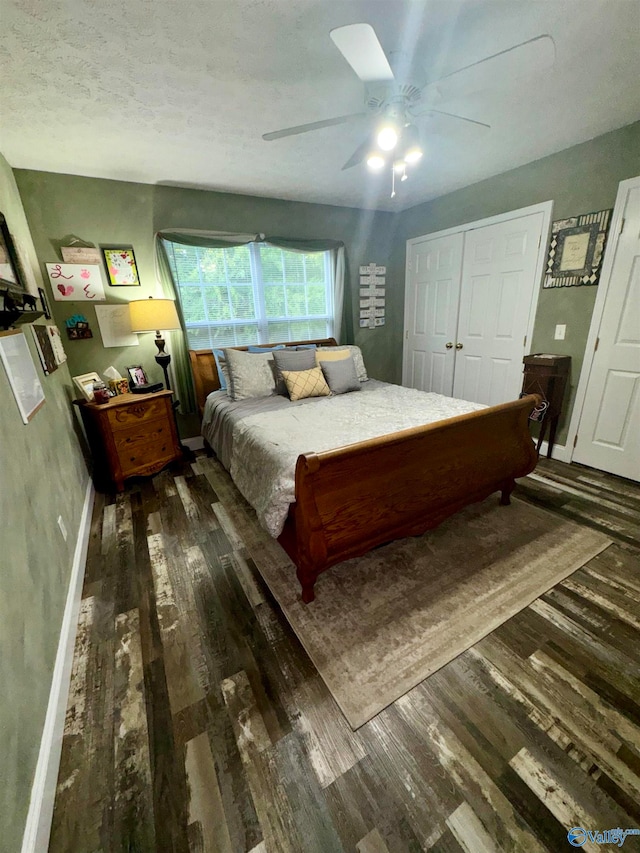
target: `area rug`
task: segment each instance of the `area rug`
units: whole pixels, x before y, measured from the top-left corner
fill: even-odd
[[[316,601],[304,606],[291,562],[260,557],[260,549],[253,549],[253,558],[291,625],[353,729],[358,728],[406,692],[466,650],[611,544],[605,536],[515,499],[509,507],[499,506],[496,494],[480,504],[473,505],[423,536],[400,540],[333,567],[321,575],[315,586]]]

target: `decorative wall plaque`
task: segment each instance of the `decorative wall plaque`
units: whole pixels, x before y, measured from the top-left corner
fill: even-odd
[[[543,287],[548,288],[589,285],[598,285],[604,251],[612,214],[612,208],[597,212],[555,221],[552,225],[550,241]]]

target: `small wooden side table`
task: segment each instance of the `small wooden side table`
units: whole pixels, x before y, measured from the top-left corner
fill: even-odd
[[[111,398],[107,403],[99,404],[82,400],[75,401],[80,410],[94,460],[94,479],[98,488],[104,489],[114,485],[118,491],[123,491],[126,478],[154,474],[182,455],[175,423],[171,390],[164,390],[149,394],[124,394]]]
[[[522,392],[528,394],[540,394],[549,405],[540,425],[537,448],[539,452],[548,424],[550,425],[547,452],[547,458],[551,458],[552,450],[555,440],[559,418],[561,413],[566,388],[570,371],[571,357],[552,354],[533,354],[524,357],[523,384]]]

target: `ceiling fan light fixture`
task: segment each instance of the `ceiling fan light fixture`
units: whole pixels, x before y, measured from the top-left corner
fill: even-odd
[[[404,159],[395,159],[393,163],[393,171],[397,174],[401,175],[405,174],[406,166]]]
[[[383,168],[385,164],[385,160],[383,156],[379,152],[375,151],[369,154],[367,158],[367,166],[373,171],[379,171]]]
[[[380,149],[384,151],[390,151],[394,149],[398,141],[398,133],[396,128],[391,124],[385,124],[377,131],[376,142]]]
[[[423,152],[419,145],[418,145],[406,151],[404,157],[404,162],[410,165],[417,163],[423,156]]]
[[[414,125],[409,125],[403,130],[402,141],[403,159],[405,163],[411,165],[416,163],[423,157],[423,151],[420,142],[418,128]]]

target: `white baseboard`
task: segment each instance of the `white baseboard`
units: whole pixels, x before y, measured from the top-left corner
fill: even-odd
[[[552,459],[568,463],[571,461],[571,455],[566,445],[562,445],[554,444],[552,451]],[[546,457],[549,442],[543,441],[538,455]]]
[[[95,491],[90,478],[86,488],[84,502],[75,549],[68,591],[53,674],[47,710],[22,844],[22,853],[41,853],[48,849],[55,796],[62,746],[65,719],[79,611],[84,578]]]
[[[204,438],[201,436],[196,436],[181,440],[182,443],[193,451],[200,450],[204,448]]]

